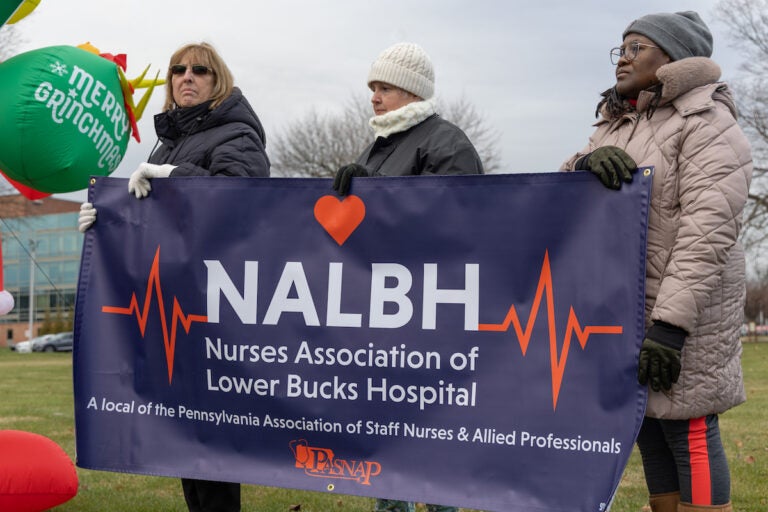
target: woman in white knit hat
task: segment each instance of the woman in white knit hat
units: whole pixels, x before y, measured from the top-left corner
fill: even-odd
[[[424,50],[416,44],[404,42],[393,45],[382,52],[373,64],[369,73],[367,83],[372,92],[371,100],[375,116],[369,120],[375,135],[375,141],[361,154],[356,163],[344,166],[337,171],[334,187],[341,195],[347,195],[353,177],[380,176],[470,174],[483,174],[481,160],[471,142],[461,129],[440,117],[436,112],[433,99],[435,77],[431,60]]]
[[[472,143],[460,128],[438,116],[432,99],[434,92],[434,71],[430,58],[422,48],[416,44],[404,42],[394,45],[383,51],[372,65],[367,82],[372,92],[371,100],[375,116],[369,120],[376,136],[374,142],[361,154],[356,163],[344,166],[337,171],[333,187],[341,195],[348,195],[353,177],[420,175],[483,174],[482,163]],[[374,512],[415,512],[414,503],[396,500],[377,499]],[[458,512],[457,507],[427,504],[428,512]]]

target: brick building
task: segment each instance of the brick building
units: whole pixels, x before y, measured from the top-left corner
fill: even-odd
[[[0,316],[0,347],[29,339],[45,332],[71,330],[83,237],[76,228],[80,202],[58,199],[50,197],[33,201],[17,194],[0,196],[0,233],[2,240],[4,287],[14,297],[15,306],[6,316]],[[30,290],[33,294],[34,312],[30,317]],[[32,325],[32,332],[29,336],[30,320]]]

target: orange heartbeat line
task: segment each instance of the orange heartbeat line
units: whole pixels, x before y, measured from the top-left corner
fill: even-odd
[[[143,308],[139,307],[135,292],[133,292],[129,307],[121,307],[103,306],[101,312],[128,315],[135,313],[143,339],[145,333],[153,291],[155,292],[157,298],[166,355],[166,361],[168,369],[169,385],[171,385],[173,369],[177,330],[177,326],[180,322],[188,335],[192,322],[207,322],[207,315],[185,315],[175,296],[174,295],[171,323],[171,329],[169,334],[166,316],[165,305],[163,299],[159,269],[159,262],[160,248],[158,245],[148,278]]]
[[[538,285],[526,327],[524,332],[513,303],[510,308],[502,324],[479,324],[478,329],[482,331],[508,331],[511,323],[514,328],[523,356],[525,357],[542,298],[546,292],[548,324],[550,347],[550,356],[553,402],[553,409],[556,409],[559,394],[567,361],[572,336],[575,332],[583,351],[591,334],[621,334],[623,330],[622,326],[586,326],[582,330],[572,306],[570,307],[564,340],[561,354],[558,356],[553,287],[553,283],[547,250],[545,254]]]

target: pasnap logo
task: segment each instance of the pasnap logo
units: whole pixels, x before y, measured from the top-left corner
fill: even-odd
[[[351,480],[356,481],[363,485],[370,485],[371,479],[381,473],[381,464],[375,461],[346,459],[336,457],[332,449],[312,446],[304,439],[290,441],[289,446],[294,455],[295,467],[303,469],[306,475],[314,477]]]

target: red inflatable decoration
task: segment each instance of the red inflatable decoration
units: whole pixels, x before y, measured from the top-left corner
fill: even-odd
[[[0,174],[13,186],[23,195],[28,199],[33,200],[41,199],[53,195],[50,193],[46,193],[37,191],[20,183],[13,180],[7,176],[0,169]]]
[[[0,512],[42,512],[65,502],[77,495],[78,479],[74,464],[60,446],[46,437],[33,433],[11,430],[0,430]]]

